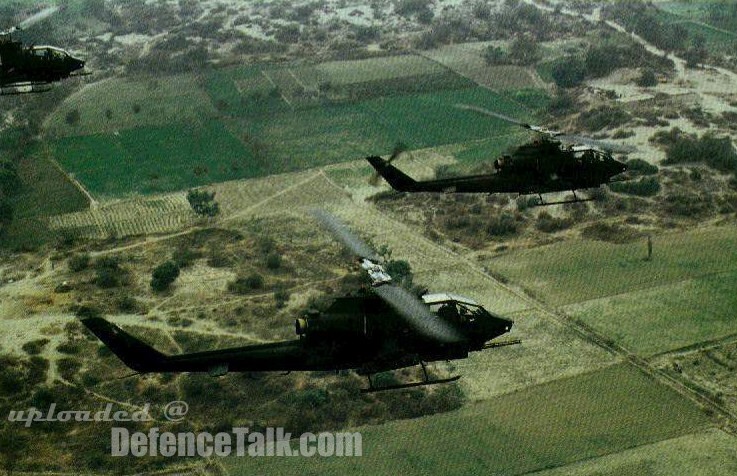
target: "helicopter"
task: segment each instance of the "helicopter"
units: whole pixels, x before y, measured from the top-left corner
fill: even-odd
[[[91,74],[86,72],[81,72],[85,65],[85,61],[78,59],[65,50],[55,46],[45,45],[36,45],[26,46],[20,41],[14,41],[12,35],[54,13],[59,7],[49,7],[25,21],[20,25],[0,33],[0,95],[38,93],[49,91],[53,82],[57,82],[70,77]]]
[[[378,175],[384,178],[392,188],[400,192],[488,193],[517,193],[521,195],[536,194],[539,198],[537,205],[550,205],[588,201],[592,198],[581,199],[576,194],[576,190],[596,187],[616,181],[615,177],[627,170],[627,165],[613,158],[611,152],[630,153],[634,149],[575,135],[571,135],[522,122],[504,115],[471,105],[459,104],[455,107],[498,118],[539,134],[538,139],[518,147],[509,155],[503,155],[493,162],[495,172],[491,173],[423,181],[416,181],[391,164],[404,150],[403,146],[396,147],[389,160],[376,156],[366,158]],[[573,192],[573,200],[544,202],[542,193],[569,191]]]
[[[489,342],[510,331],[513,321],[490,313],[474,300],[450,293],[424,294],[419,297],[400,286],[390,275],[375,252],[334,216],[324,211],[315,211],[314,216],[351,251],[370,284],[370,292],[364,295],[349,295],[336,298],[324,311],[311,310],[295,321],[296,339],[287,341],[170,356],[164,354],[100,317],[81,318],[81,322],[130,368],[139,373],[180,372],[208,372],[215,377],[230,372],[296,371],[335,371],[353,369],[368,378],[368,387],[360,390],[365,393],[458,381],[460,375],[442,379],[429,379],[425,363],[466,358],[470,352],[506,345],[517,344],[519,340],[504,342]],[[420,381],[395,385],[376,387],[372,378],[378,373],[421,365],[424,378]]]

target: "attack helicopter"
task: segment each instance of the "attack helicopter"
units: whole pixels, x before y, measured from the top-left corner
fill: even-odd
[[[368,378],[368,387],[361,392],[373,392],[456,381],[460,376],[430,380],[425,363],[467,358],[470,352],[516,343],[520,341],[489,342],[510,331],[514,321],[492,314],[472,299],[448,293],[415,295],[396,283],[374,250],[350,231],[345,224],[327,212],[318,211],[313,214],[351,252],[370,283],[370,293],[338,297],[323,311],[312,310],[296,320],[295,328],[298,339],[272,343],[178,355],[165,355],[100,317],[82,318],[81,322],[130,368],[139,373],[182,372],[208,372],[215,377],[230,372],[355,370]],[[376,387],[372,378],[376,373],[421,365],[424,378],[420,381],[397,385]]]
[[[539,198],[539,205],[549,205],[587,201],[592,199],[581,199],[576,194],[576,190],[592,188],[616,181],[616,177],[627,170],[627,165],[614,159],[612,153],[630,153],[634,149],[575,135],[571,135],[522,122],[501,114],[471,105],[460,104],[456,107],[495,117],[537,133],[539,137],[532,142],[519,146],[509,155],[504,155],[493,162],[495,172],[491,173],[423,181],[416,181],[391,164],[403,151],[404,147],[397,147],[387,161],[375,155],[366,159],[380,176],[384,178],[393,189],[402,192],[487,193],[517,193],[521,195],[537,194]],[[542,193],[573,191],[573,200],[544,202]]]
[[[42,11],[25,21],[20,25],[0,33],[0,95],[36,93],[49,91],[53,82],[57,82],[70,77],[90,74],[81,71],[85,65],[85,61],[74,57],[65,50],[54,46],[44,45],[36,45],[26,46],[20,41],[13,40],[12,36],[16,31],[20,31],[54,13],[59,7],[50,7]]]

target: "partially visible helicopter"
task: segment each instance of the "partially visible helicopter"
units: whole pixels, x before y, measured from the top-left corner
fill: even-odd
[[[21,25],[0,33],[0,95],[35,93],[50,91],[52,83],[74,76],[82,76],[90,73],[81,72],[85,65],[85,61],[76,58],[63,49],[54,46],[44,45],[38,45],[24,46],[21,41],[13,41],[12,34],[53,14],[59,8],[51,7],[42,11],[25,21]]]
[[[289,371],[318,371],[352,369],[368,377],[368,386],[363,393],[456,381],[460,376],[431,380],[426,369],[426,362],[467,358],[469,352],[518,343],[519,340],[493,343],[489,341],[510,331],[514,322],[490,313],[473,300],[452,294],[425,294],[420,298],[395,283],[374,251],[335,217],[324,211],[318,211],[314,214],[357,258],[359,266],[368,273],[372,292],[366,295],[337,297],[325,311],[311,311],[296,320],[297,340],[170,356],[161,353],[102,318],[97,317],[85,318],[80,321],[101,340],[128,366],[139,373],[160,372],[208,372],[216,376],[230,372]],[[424,377],[422,381],[376,388],[372,379],[376,373],[413,366],[420,364]]]
[[[615,181],[615,177],[627,170],[627,165],[612,158],[612,152],[629,153],[634,149],[575,135],[571,135],[528,124],[479,107],[461,104],[455,106],[501,119],[537,133],[541,136],[533,142],[518,147],[510,154],[498,158],[493,162],[495,173],[473,175],[425,181],[416,181],[391,164],[403,151],[403,147],[397,147],[388,160],[375,156],[366,158],[379,175],[385,179],[396,191],[405,192],[484,193],[503,193],[536,194],[540,197],[540,205],[548,205],[580,202],[590,200],[577,198],[576,190],[592,188]],[[542,197],[542,193],[573,191],[573,200],[545,202]]]

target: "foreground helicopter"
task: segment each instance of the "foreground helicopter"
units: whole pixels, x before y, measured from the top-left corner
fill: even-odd
[[[386,180],[396,191],[405,192],[484,193],[504,193],[537,194],[540,199],[539,205],[548,205],[586,201],[591,199],[578,199],[576,190],[592,188],[615,181],[614,177],[626,171],[627,165],[612,158],[612,152],[629,153],[632,149],[579,136],[565,134],[521,122],[503,115],[470,105],[456,105],[460,108],[470,110],[501,119],[540,134],[540,138],[531,143],[520,146],[509,155],[502,156],[494,161],[495,173],[422,181],[416,181],[390,164],[404,150],[398,147],[387,161],[377,156],[366,158],[378,174]],[[543,202],[542,193],[573,191],[574,199],[555,202]]]
[[[356,369],[359,374],[367,376],[369,385],[363,393],[456,381],[460,376],[443,379],[430,380],[425,366],[426,362],[466,358],[470,352],[503,345],[516,344],[520,341],[489,343],[493,339],[510,331],[513,322],[491,314],[473,300],[451,294],[426,294],[419,298],[394,282],[372,249],[358,238],[339,220],[326,212],[321,211],[314,214],[356,257],[361,268],[367,272],[373,292],[368,295],[339,297],[323,312],[311,311],[296,321],[296,340],[171,356],[165,355],[100,317],[86,318],[80,321],[112,350],[128,366],[139,373],[158,372],[208,372],[217,376],[228,372],[279,371],[315,371]],[[424,377],[423,381],[375,388],[372,378],[375,373],[418,365],[422,367]]]
[[[59,8],[51,7],[40,12],[18,26],[0,34],[0,95],[35,93],[50,91],[52,83],[74,76],[80,76],[88,74],[81,71],[86,63],[82,60],[74,57],[64,50],[55,46],[41,45],[24,46],[21,42],[12,40],[12,33],[43,19],[54,13]]]

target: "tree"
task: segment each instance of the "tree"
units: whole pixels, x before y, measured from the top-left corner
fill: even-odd
[[[564,61],[556,63],[552,70],[552,76],[557,86],[563,88],[571,88],[581,84],[585,76],[585,67],[582,61],[574,57],[570,57]]]
[[[510,46],[509,57],[516,63],[522,65],[530,65],[536,63],[540,58],[539,46],[535,40],[531,37],[526,35],[522,35],[517,37]]]
[[[188,191],[187,196],[187,200],[194,211],[199,215],[210,217],[216,216],[219,212],[219,204],[214,201],[215,192],[208,192],[204,190],[199,190],[193,189]]]
[[[507,64],[509,60],[508,56],[501,47],[490,45],[484,50],[484,58],[487,64],[492,65]]]
[[[413,276],[410,264],[404,260],[390,260],[385,266],[387,273],[395,280],[408,288],[412,286]]]
[[[641,76],[637,79],[637,84],[642,87],[651,87],[657,85],[657,78],[654,72],[651,69],[647,68],[641,72]]]
[[[180,272],[179,266],[173,261],[166,261],[155,268],[152,274],[151,287],[154,291],[159,292],[166,290],[176,279],[179,276]]]

